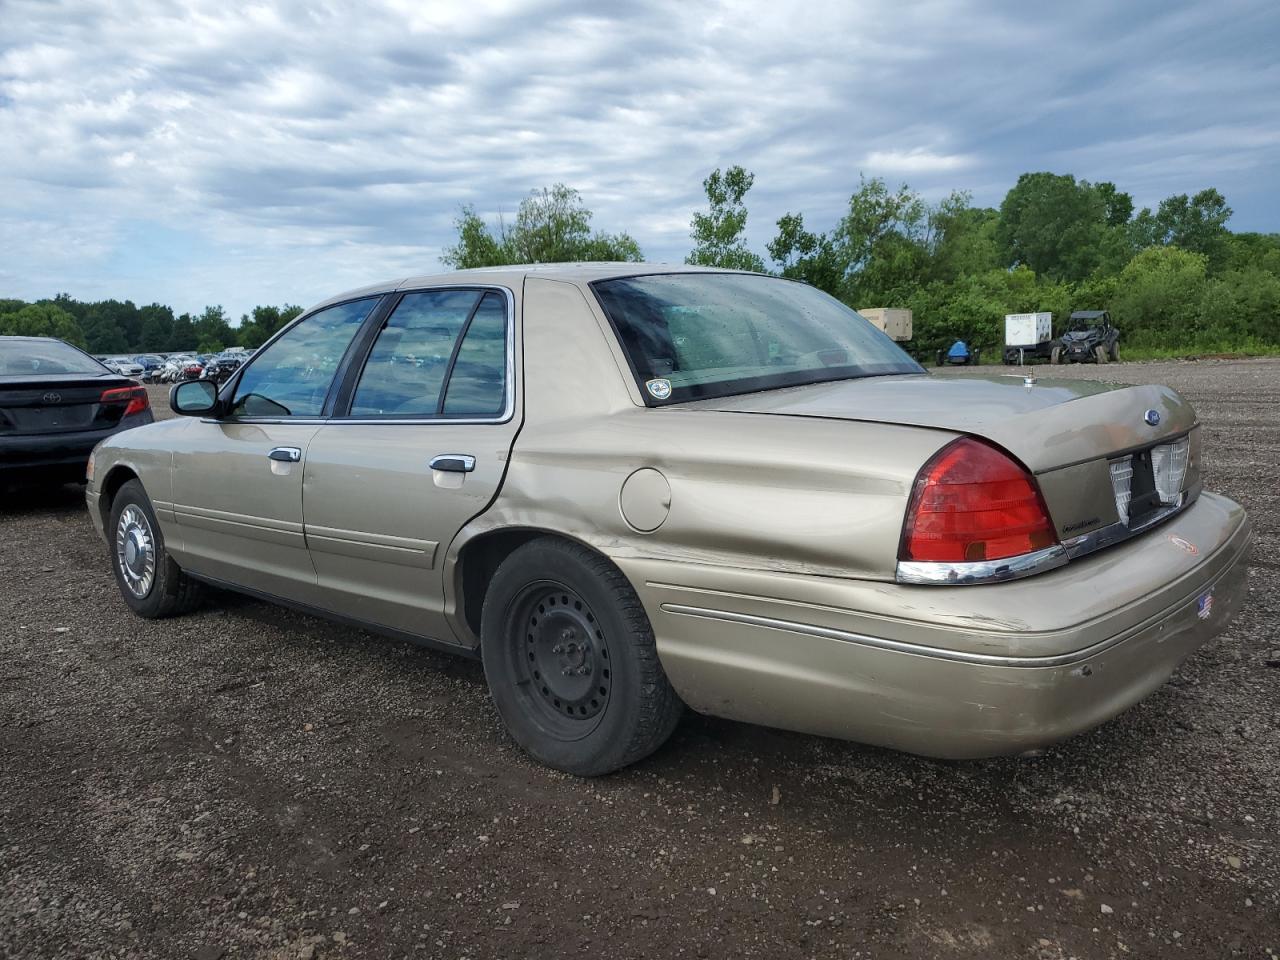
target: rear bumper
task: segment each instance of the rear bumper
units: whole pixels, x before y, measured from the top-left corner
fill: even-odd
[[[772,726],[866,742],[931,756],[966,758],[1015,753],[1048,745],[1104,722],[1150,694],[1201,644],[1224,629],[1244,598],[1251,529],[1242,509],[1224,498],[1207,494],[1184,513],[1141,537],[1040,576],[1005,584],[948,588],[782,575],[659,561],[617,561],[637,588],[655,629],[660,657],[673,685],[690,706],[707,713]]]
[[[45,474],[52,473],[74,476],[78,470],[81,480],[90,453],[99,442],[124,430],[154,422],[154,416],[149,409],[121,420],[119,424],[109,429],[60,433],[13,436],[0,436],[0,476],[12,477],[27,474]]]

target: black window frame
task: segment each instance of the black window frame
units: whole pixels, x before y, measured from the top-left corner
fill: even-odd
[[[389,294],[377,317],[371,316],[365,329],[353,340],[352,348],[339,370],[344,376],[335,396],[330,421],[336,423],[496,424],[509,422],[515,413],[515,296],[508,287],[494,284],[443,284],[401,289]],[[351,408],[359,381],[364,372],[378,337],[405,296],[433,292],[473,292],[477,298],[455,340],[442,382],[435,415],[407,414],[351,415]],[[459,351],[474,318],[487,293],[495,293],[502,297],[505,322],[503,405],[500,414],[454,414],[446,416],[441,413]]]

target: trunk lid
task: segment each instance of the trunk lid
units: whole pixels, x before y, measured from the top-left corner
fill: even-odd
[[[119,423],[126,405],[119,403],[101,404],[100,399],[105,390],[136,386],[132,380],[116,375],[100,375],[0,376],[0,436],[36,435],[107,429]]]
[[[1199,486],[1199,447],[1196,415],[1190,404],[1169,387],[1001,376],[934,377],[926,374],[853,379],[680,404],[684,407],[750,414],[826,418],[910,425],[984,438],[1009,451],[1036,475],[1058,533],[1064,541],[1122,521],[1109,461],[1191,433],[1190,453],[1183,486],[1193,497]]]

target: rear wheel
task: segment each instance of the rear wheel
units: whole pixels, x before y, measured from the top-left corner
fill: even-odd
[[[111,504],[109,536],[113,570],[123,598],[135,613],[145,618],[156,619],[188,612],[198,604],[202,593],[200,584],[185,575],[166,551],[162,534],[150,502],[140,481],[130,480],[121,486]]]
[[[1096,362],[1100,364],[1104,364],[1108,362],[1108,355],[1107,348],[1103,345],[1100,344],[1094,348],[1094,354]]]
[[[670,736],[683,709],[658,660],[652,628],[636,594],[621,572],[607,559],[579,545],[548,537],[527,543],[511,554],[495,572],[483,602],[481,635],[484,667],[490,691],[506,728],[521,747],[544,764],[582,777],[606,774],[648,756]]]

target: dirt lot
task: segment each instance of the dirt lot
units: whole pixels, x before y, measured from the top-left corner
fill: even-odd
[[[611,957],[980,957],[984,958],[1265,957],[1280,951],[1280,636],[1280,361],[1080,367],[1078,375],[1172,383],[1196,402],[1205,427],[1209,486],[1247,504],[1258,529],[1249,602],[1230,632],[1195,655],[1166,688],[1115,721],[1032,760],[947,763],[690,715],[657,756],[619,775],[587,783],[537,767],[518,752],[499,728],[478,666],[226,595],[190,618],[151,624],[127,613],[75,487],[5,499],[0,516],[0,956],[11,957]]]

